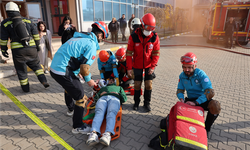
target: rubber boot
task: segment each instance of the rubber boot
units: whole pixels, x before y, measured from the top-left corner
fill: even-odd
[[[207,132],[207,135],[209,133],[212,125],[219,115],[217,114],[218,115],[214,115],[212,114],[208,111],[205,123],[205,128]]]
[[[29,92],[30,91],[29,84],[29,83],[25,85],[21,85],[21,87],[24,92]]]
[[[39,75],[37,76],[38,80],[42,83],[45,88],[48,88],[49,87],[49,83],[48,85],[47,80],[44,74]]]
[[[140,101],[140,97],[141,93],[140,95],[141,91],[139,90],[134,90],[134,103],[135,101],[133,108],[134,110],[138,110],[139,105]]]
[[[146,111],[146,112],[150,112],[151,110],[150,104],[151,98],[151,96],[152,90],[144,90],[144,107]]]

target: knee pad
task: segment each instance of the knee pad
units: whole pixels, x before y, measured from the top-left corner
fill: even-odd
[[[152,80],[146,80],[145,83],[145,89],[148,90],[152,90]]]
[[[136,90],[140,90],[141,88],[142,81],[134,81],[134,89]]]
[[[76,101],[75,104],[77,106],[85,108],[86,104],[87,104],[88,98],[85,94],[84,97],[81,99]]]
[[[213,98],[215,94],[214,91],[214,89],[206,89],[204,93],[206,96],[207,100],[209,100]]]
[[[215,100],[211,100],[208,105],[209,112],[212,114],[219,114],[221,110],[221,107],[219,101]]]
[[[88,76],[90,72],[89,71],[90,66],[86,64],[81,64],[80,67],[80,74],[83,76]]]

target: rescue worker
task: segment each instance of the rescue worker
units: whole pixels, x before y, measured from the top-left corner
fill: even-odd
[[[204,110],[208,111],[205,123],[205,128],[207,132],[207,134],[210,130],[212,125],[218,116],[220,112],[221,108],[220,107],[220,103],[216,100],[212,99],[215,94],[211,82],[209,78],[204,71],[198,68],[196,68],[197,58],[195,54],[190,52],[189,52],[182,56],[180,60],[182,64],[183,71],[180,75],[179,77],[179,81],[177,89],[177,93],[176,93],[179,100],[193,106],[201,106]],[[185,89],[187,92],[187,96],[184,100],[184,95]]]
[[[1,39],[0,43],[1,47],[2,55],[7,58],[9,57],[7,52],[8,48],[7,46],[8,38],[10,38],[10,42],[12,53],[14,65],[21,85],[21,87],[24,92],[28,92],[30,91],[28,78],[27,73],[27,66],[32,69],[35,73],[38,79],[43,85],[46,89],[50,85],[48,84],[42,68],[40,65],[40,61],[38,57],[38,52],[40,49],[40,40],[37,28],[30,20],[21,16],[19,9],[17,4],[13,2],[8,2],[6,5],[6,12],[9,18],[6,19],[1,22]],[[28,37],[28,40],[24,42],[20,36],[23,36],[26,35],[26,40]]]
[[[128,45],[126,55],[127,71],[128,77],[132,77],[134,73],[134,103],[133,109],[138,111],[138,107],[140,102],[140,93],[143,76],[143,71],[145,68],[145,73],[144,82],[145,86],[144,93],[144,108],[145,108],[147,112],[151,111],[150,103],[151,99],[152,87],[152,81],[155,76],[154,71],[154,70],[157,65],[160,53],[160,41],[158,36],[156,32],[154,32],[156,23],[155,18],[152,14],[148,13],[141,18],[141,23],[142,27],[137,29],[134,33],[131,34],[128,41]]]
[[[101,50],[99,54],[98,63],[98,68],[100,72],[101,79],[103,79],[107,80],[112,74],[112,72],[115,79],[116,83],[116,85],[119,85],[119,78],[117,68],[117,63],[115,55],[111,51]]]
[[[225,48],[229,48],[230,50],[233,46],[233,35],[236,30],[236,24],[233,17],[230,17],[229,21],[226,22],[225,27]],[[229,45],[228,40],[230,40],[230,44]]]
[[[108,37],[108,29],[105,23],[101,21],[92,24],[92,32],[84,32],[80,33],[76,31],[71,39],[70,39],[61,46],[55,54],[51,64],[50,71],[51,76],[65,89],[64,96],[65,94],[65,102],[68,108],[67,115],[72,116],[73,114],[73,126],[72,133],[76,134],[80,133],[85,134],[90,131],[90,127],[84,125],[82,121],[84,109],[88,98],[84,93],[84,90],[79,78],[84,79],[87,84],[92,87],[96,85],[95,81],[91,79],[91,74],[89,70],[91,66],[95,60],[96,56],[96,51],[100,48],[98,43],[104,39]]]
[[[122,48],[118,49],[116,53],[115,52],[116,58],[118,61],[118,68],[117,68],[119,75],[119,79],[120,83],[119,85],[124,89],[128,88],[129,86],[130,88],[130,84],[133,84],[133,79],[129,78],[127,75],[126,60],[126,50],[125,48]]]
[[[141,23],[139,18],[134,18],[131,22],[131,29],[133,29],[132,32],[133,34],[136,30],[136,29],[141,27]]]

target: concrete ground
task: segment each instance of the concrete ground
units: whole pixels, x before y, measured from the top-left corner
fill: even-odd
[[[161,132],[159,126],[160,120],[167,116],[171,108],[178,100],[176,96],[176,90],[178,81],[178,77],[182,70],[179,58],[187,52],[194,52],[198,58],[198,67],[206,72],[212,82],[215,93],[214,99],[219,100],[223,109],[212,127],[208,140],[208,150],[250,150],[250,111],[249,107],[250,103],[250,56],[224,51],[213,48],[209,48],[182,46],[173,46],[169,47],[166,45],[194,44],[223,47],[222,43],[214,44],[205,44],[205,38],[194,33],[167,39],[161,40],[161,53],[158,65],[155,71],[157,77],[153,80],[153,88],[151,105],[152,109],[151,113],[147,113],[142,109],[143,101],[140,104],[139,111],[132,110],[133,102],[133,97],[128,95],[128,100],[123,106],[122,116],[121,135],[118,139],[112,141],[110,147],[105,147],[100,144],[93,147],[89,147],[84,143],[87,139],[87,135],[76,135],[72,134],[72,118],[66,115],[67,109],[64,100],[63,88],[49,75],[46,75],[50,87],[46,89],[40,84],[33,72],[28,73],[30,85],[30,93],[22,93],[17,76],[12,76],[0,79],[0,83],[4,86],[21,102],[53,131],[74,149],[89,150],[150,150],[147,145],[152,138]],[[14,149],[13,150],[23,149],[27,150],[42,149],[48,150],[61,149],[66,149],[36,124],[22,111],[1,91],[0,94],[0,118],[1,124],[0,129],[0,148],[4,150]],[[100,78],[96,60],[90,71],[94,79]],[[0,70],[10,70],[14,68],[11,61],[6,64],[0,64]],[[101,49],[108,49],[114,47],[121,46],[124,44],[105,44],[101,45]],[[241,48],[237,46],[232,51],[250,54],[250,50]],[[90,96],[92,90],[85,82],[83,85],[87,96]]]

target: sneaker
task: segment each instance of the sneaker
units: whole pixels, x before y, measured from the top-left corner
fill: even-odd
[[[75,134],[81,133],[82,134],[86,134],[90,132],[91,128],[88,126],[83,125],[83,126],[78,128],[74,128],[72,129],[72,133]]]
[[[45,74],[49,74],[49,71],[47,70],[44,71]]]
[[[93,132],[86,134],[89,135],[88,140],[87,139],[86,143],[88,146],[93,146],[98,143],[99,143],[98,135],[96,133]]]
[[[68,110],[67,115],[69,116],[73,116],[74,112],[74,110],[70,111],[71,110]]]
[[[103,133],[102,137],[100,139],[100,143],[106,146],[109,146],[111,139],[111,137],[110,133],[106,132],[104,133]]]

